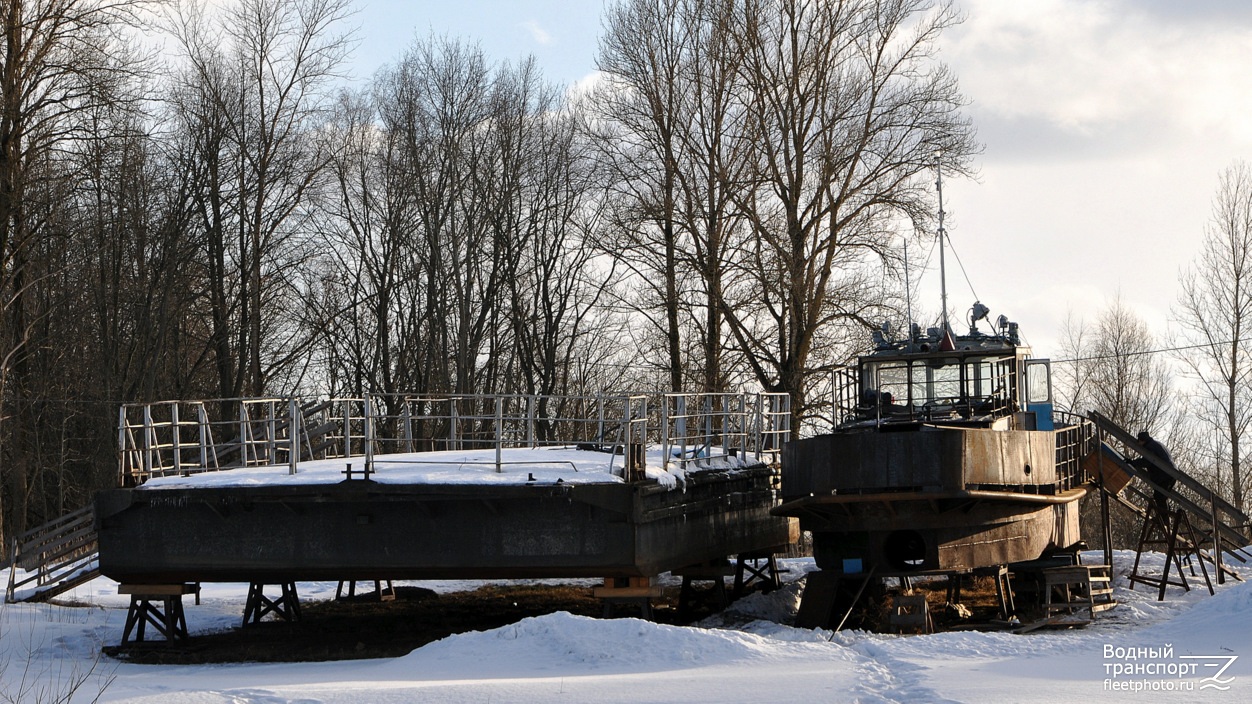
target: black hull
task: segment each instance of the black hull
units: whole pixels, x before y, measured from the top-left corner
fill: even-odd
[[[331,485],[111,490],[96,496],[101,573],[122,583],[219,582],[277,582],[354,579],[462,579],[643,577],[724,557],[782,547],[794,539],[794,521],[770,514],[777,501],[777,472],[763,468],[693,474],[685,489],[668,490],[651,481],[628,484],[539,485],[397,485],[355,481]]]

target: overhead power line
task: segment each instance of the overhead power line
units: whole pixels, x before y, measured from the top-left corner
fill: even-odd
[[[1116,354],[1099,355],[1066,359],[1052,359],[1051,363],[1072,363],[1092,361],[1098,361],[1118,358],[1143,356],[1162,353],[1175,352],[1212,347],[1216,347],[1239,343],[1252,342],[1252,338],[1242,338],[1240,339],[1171,347]]]

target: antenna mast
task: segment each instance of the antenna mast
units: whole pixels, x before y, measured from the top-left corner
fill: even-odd
[[[951,330],[949,323],[946,284],[946,276],[944,242],[946,238],[946,232],[944,226],[944,218],[945,214],[943,206],[942,185],[941,152],[937,149],[934,153],[936,173],[936,185],[938,196],[938,230],[940,262],[941,290],[942,320],[945,335]]]
[[[908,350],[913,351],[914,347],[913,322],[911,302],[911,289],[908,252],[908,241],[906,237],[904,241],[904,261],[905,273],[907,318],[905,327],[905,331],[908,337]]]

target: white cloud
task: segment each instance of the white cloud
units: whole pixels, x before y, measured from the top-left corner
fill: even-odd
[[[1061,0],[1016,3],[962,0],[968,21],[943,38],[943,59],[954,67],[967,94],[975,98],[975,120],[1018,124],[1022,141],[1043,141],[1046,147],[1090,154],[1092,149],[1143,153],[1164,144],[1162,132],[1195,139],[1226,139],[1239,144],[1252,144],[1252,122],[1244,118],[1252,112],[1252,75],[1244,70],[1245,58],[1252,41],[1252,18],[1238,14],[1220,19],[1201,17],[1187,23],[1119,0],[1096,2]]]
[[[534,18],[521,23],[521,27],[528,31],[531,35],[533,40],[540,45],[549,45],[552,40],[551,36]]]
[[[594,91],[605,79],[605,74],[598,70],[585,75],[571,84],[567,90],[567,95],[574,97],[588,95]]]

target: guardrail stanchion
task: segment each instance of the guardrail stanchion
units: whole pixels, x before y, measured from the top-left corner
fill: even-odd
[[[494,430],[495,440],[495,465],[497,473],[502,473],[502,454],[503,432],[503,402],[504,400],[502,396],[495,396],[494,418],[495,426]]]
[[[301,429],[301,418],[300,409],[297,397],[293,396],[289,399],[289,412],[290,416],[289,429],[289,475],[296,475],[300,452],[300,445],[299,441]]]
[[[181,452],[181,436],[179,406],[178,401],[173,401],[170,405],[172,440],[173,464],[174,471],[176,475],[181,475],[182,471]]]
[[[119,469],[118,478],[118,486],[124,486],[126,482],[126,478],[129,473],[126,459],[128,454],[126,446],[126,425],[127,421],[126,416],[126,406],[122,405],[119,409],[118,420],[118,465]]]
[[[149,404],[144,404],[142,418],[143,426],[143,467],[145,478],[151,477],[153,469],[152,454],[152,438],[151,434],[152,430],[151,408]]]
[[[365,426],[364,431],[364,451],[366,467],[369,472],[374,471],[374,461],[375,443],[377,439],[377,419],[375,413],[374,396],[366,392],[364,399]]]

